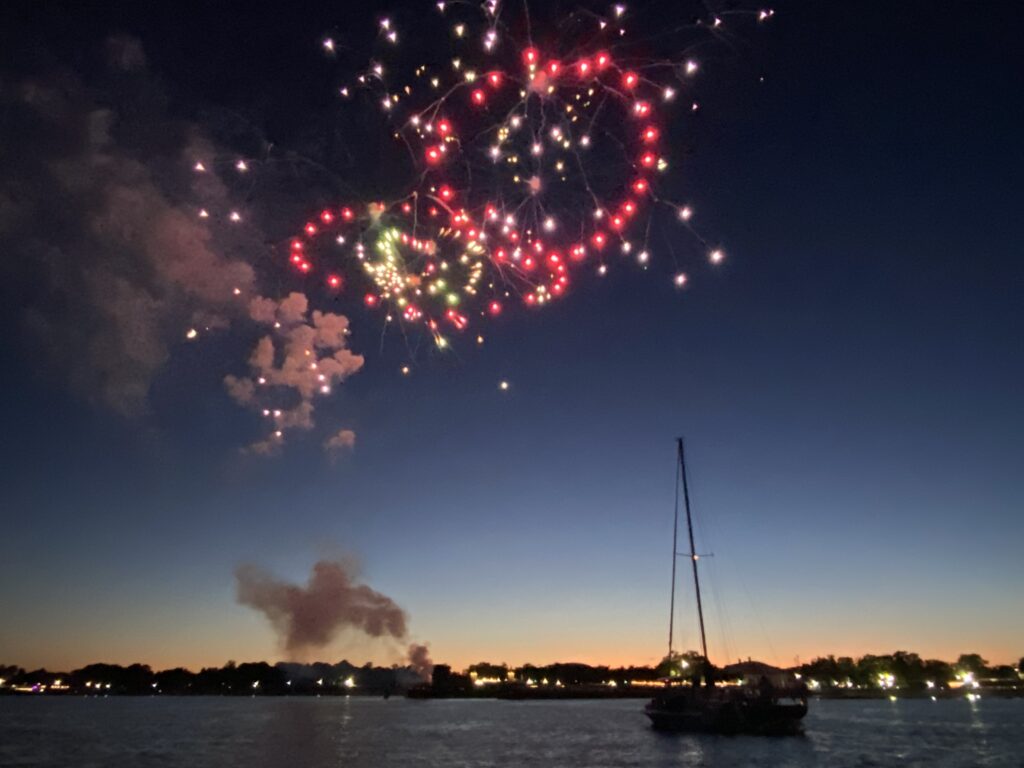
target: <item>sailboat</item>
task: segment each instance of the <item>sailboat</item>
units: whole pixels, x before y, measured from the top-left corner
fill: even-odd
[[[673,641],[677,561],[680,556],[690,559],[695,592],[702,656],[689,679],[671,676],[665,680],[665,687],[644,707],[654,729],[664,731],[737,734],[782,735],[800,733],[808,707],[806,687],[784,674],[770,675],[767,667],[753,679],[749,676],[744,684],[716,684],[714,667],[709,663],[698,567],[699,558],[695,545],[682,438],[677,438],[678,459],[673,537],[668,660],[671,665],[674,659]],[[689,546],[689,552],[678,552],[680,480],[682,486]]]

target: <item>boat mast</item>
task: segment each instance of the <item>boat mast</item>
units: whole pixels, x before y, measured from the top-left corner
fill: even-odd
[[[670,607],[670,617],[668,643],[668,660],[670,672],[671,668],[673,648],[674,614],[674,604],[677,576],[677,565],[678,549],[677,545],[679,514],[679,478],[681,466],[677,461],[677,472],[675,480],[674,520],[672,546],[672,573]]]
[[[697,563],[698,559],[695,547],[691,513],[689,500],[687,479],[685,465],[683,439],[677,437],[679,464],[683,487],[690,550],[689,555],[692,567],[695,589],[703,658],[708,662],[708,654],[700,588]],[[675,558],[677,554],[674,549],[673,564],[673,572],[675,569]]]

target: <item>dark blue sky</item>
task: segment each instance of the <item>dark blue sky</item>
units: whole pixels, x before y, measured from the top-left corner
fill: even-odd
[[[720,53],[679,188],[730,254],[719,270],[694,265],[688,290],[676,292],[663,270],[620,270],[612,281],[585,281],[559,305],[497,325],[484,347],[398,377],[396,354],[377,355],[369,319],[349,309],[367,363],[327,409],[359,433],[353,455],[331,463],[315,439],[297,440],[278,458],[240,457],[237,448],[256,434],[252,418],[229,401],[220,383],[238,352],[227,339],[175,347],[155,383],[150,415],[128,420],[73,396],[20,329],[19,295],[7,292],[0,346],[4,557],[0,559],[0,661],[51,667],[103,660],[199,665],[275,655],[274,639],[260,617],[234,604],[232,569],[250,559],[301,581],[315,558],[355,552],[368,582],[410,610],[412,631],[442,660],[652,662],[664,651],[675,435],[686,435],[694,496],[714,590],[712,657],[757,655],[782,663],[820,653],[888,652],[900,647],[942,657],[975,650],[998,662],[1021,655],[1024,427],[1019,186],[1024,167],[1020,130],[1024,69],[1014,30],[1020,19],[1005,4],[831,4],[785,2],[739,62]],[[176,108],[195,115],[219,106],[242,110],[274,140],[300,140],[301,129],[272,113],[313,109],[320,97],[295,92],[322,32],[337,23],[326,6],[274,26],[274,13],[254,8],[234,35],[229,14],[70,12],[46,24],[26,13],[24,35],[71,67],[87,59],[89,45],[121,30],[138,36]],[[350,637],[322,655],[387,658],[390,651]],[[683,644],[695,645],[694,628],[686,621]]]

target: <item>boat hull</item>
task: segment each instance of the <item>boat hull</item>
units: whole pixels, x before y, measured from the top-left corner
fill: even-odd
[[[657,697],[646,706],[645,712],[655,730],[669,732],[770,735],[794,735],[802,732],[802,722],[807,710],[806,701],[798,700],[783,702],[724,696],[706,697],[689,694],[676,694]]]

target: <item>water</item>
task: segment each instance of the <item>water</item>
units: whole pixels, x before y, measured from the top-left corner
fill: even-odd
[[[421,766],[433,768],[545,766],[575,768],[623,768],[629,766],[825,766],[843,768],[850,766],[1024,766],[1024,700],[967,700],[833,701],[812,702],[804,737],[775,738],[660,735],[650,730],[641,712],[642,700],[513,702],[481,700],[420,701],[355,698],[4,698],[0,698],[0,766],[88,766],[147,768],[159,766],[249,766],[264,768]]]

